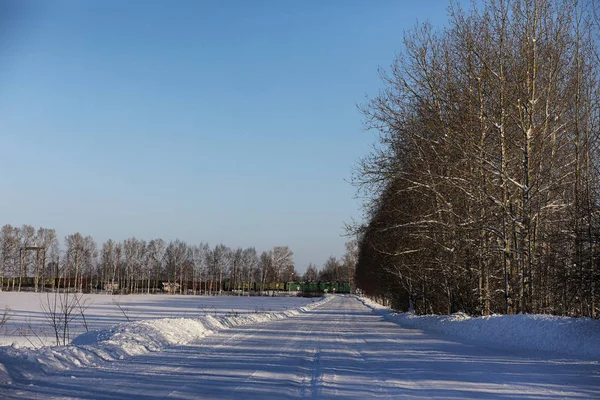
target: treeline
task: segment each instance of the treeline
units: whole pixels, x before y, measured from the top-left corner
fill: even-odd
[[[599,151],[600,142],[598,22],[589,3],[566,0],[489,1],[468,11],[451,6],[449,27],[437,32],[427,23],[418,25],[404,36],[404,48],[387,73],[381,73],[386,88],[364,107],[367,128],[378,131],[379,139],[374,151],[360,162],[354,177],[361,193],[367,196],[367,223],[358,228],[359,252],[356,274],[357,286],[372,296],[379,296],[401,309],[414,309],[420,313],[448,313],[460,311],[487,316],[491,313],[543,313],[597,317],[600,286]]]
[[[295,269],[292,251],[286,246],[277,246],[270,250],[258,253],[254,247],[233,249],[221,244],[212,247],[205,243],[192,245],[180,240],[167,242],[160,238],[147,241],[131,238],[118,242],[109,239],[99,247],[92,237],[77,233],[66,236],[62,248],[54,229],[41,228],[37,229],[28,225],[17,227],[5,224],[0,230],[0,290],[20,291],[25,289],[39,291],[45,286],[52,288],[68,288],[78,291],[104,289],[121,293],[153,293],[165,282],[172,293],[187,294],[190,286],[194,294],[218,294],[225,287],[248,291],[252,288],[274,288],[273,284],[301,280],[311,281],[334,280],[349,282],[354,271],[356,254],[355,246],[348,247],[350,253],[342,260],[353,263],[344,268],[341,261],[331,257],[320,271],[312,263],[303,277]]]

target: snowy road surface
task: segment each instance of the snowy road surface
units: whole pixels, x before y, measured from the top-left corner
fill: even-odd
[[[273,322],[232,328],[207,337],[192,345],[174,347],[121,361],[104,363],[101,368],[79,368],[47,375],[34,375],[31,381],[2,388],[0,398],[70,398],[103,399],[170,398],[178,399],[219,398],[249,399],[312,398],[443,398],[447,399],[490,398],[600,398],[600,366],[592,360],[579,360],[543,354],[496,350],[472,344],[459,342],[447,337],[404,328],[388,321],[353,297],[338,297],[301,315]]]

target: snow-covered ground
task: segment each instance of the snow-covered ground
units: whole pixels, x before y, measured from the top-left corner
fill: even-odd
[[[436,332],[444,334],[474,343],[502,349],[514,349],[539,351],[568,356],[580,357],[600,360],[600,320],[593,320],[589,318],[572,318],[547,315],[496,315],[473,318],[463,313],[440,316],[433,315],[417,316],[411,313],[394,313],[377,303],[365,298],[361,298],[362,302],[369,307],[380,312],[385,319],[399,324],[405,327],[421,329],[427,332]]]
[[[254,314],[275,311],[283,311],[304,306],[315,300],[297,297],[274,297],[208,296],[138,295],[121,296],[86,294],[81,296],[79,302],[74,302],[73,319],[69,324],[69,339],[74,338],[87,331],[107,329],[119,323],[165,318],[194,318],[210,315],[214,316]],[[50,293],[37,294],[30,292],[0,292],[0,320],[7,309],[9,319],[0,330],[0,346],[14,344],[24,347],[37,347],[56,344],[55,335],[51,324],[44,312],[54,303],[54,294]],[[65,300],[71,304],[74,295]],[[60,298],[56,303],[60,309]]]
[[[580,346],[587,341],[598,341],[598,321],[541,317],[517,318],[510,317],[470,318],[460,315],[445,317],[418,317],[402,314],[396,315],[365,300],[349,296],[330,296],[327,300],[307,304],[305,299],[245,299],[258,302],[269,301],[273,312],[255,312],[257,305],[245,307],[245,313],[211,313],[191,318],[158,319],[126,323],[79,336],[68,346],[29,349],[12,346],[0,347],[0,398],[77,398],[98,399],[137,398],[258,398],[262,399],[305,398],[600,398],[600,363],[594,346]],[[229,298],[211,298],[215,308],[225,310],[233,308]],[[545,340],[552,344],[545,347],[528,344]],[[279,306],[289,301],[299,301],[294,309],[289,303]],[[556,349],[560,338],[565,346]],[[218,307],[219,300],[228,305]],[[515,340],[524,342],[515,346]]]

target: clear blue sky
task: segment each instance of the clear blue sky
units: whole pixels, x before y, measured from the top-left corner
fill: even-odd
[[[375,136],[362,130],[362,117],[355,106],[382,89],[377,67],[388,67],[402,47],[402,34],[419,20],[445,24],[447,1],[355,1],[351,0],[295,1],[92,1],[39,2],[13,0],[0,4],[0,224],[43,226],[56,229],[60,237],[76,232],[93,236],[99,245],[109,237],[119,241],[132,236],[147,240],[156,237],[239,247],[255,246],[260,251],[276,245],[288,245],[295,254],[297,268],[302,272],[310,261],[321,266],[329,255],[341,256],[344,251],[343,223],[360,217],[359,203],[348,181],[356,159],[368,153]]]

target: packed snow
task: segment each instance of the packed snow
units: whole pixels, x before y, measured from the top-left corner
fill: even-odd
[[[0,393],[7,398],[76,398],[99,399],[132,398],[316,398],[600,398],[600,354],[594,343],[600,338],[598,321],[540,316],[520,316],[471,318],[463,314],[448,316],[419,316],[393,313],[368,300],[349,296],[329,296],[325,300],[248,298],[237,300],[225,297],[210,298],[215,309],[229,312],[212,312],[187,318],[156,318],[126,322],[77,336],[69,346],[50,346],[37,349],[14,346],[0,347]],[[163,297],[147,310],[158,309]]]

